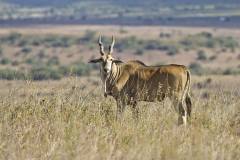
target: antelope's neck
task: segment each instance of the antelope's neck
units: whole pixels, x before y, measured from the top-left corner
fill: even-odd
[[[115,63],[113,63],[112,66],[111,72],[107,75],[106,75],[102,78],[104,86],[104,94],[109,95],[113,94],[112,93],[112,90],[115,85],[121,74],[121,69],[122,71],[121,67],[122,69],[121,65],[119,65]]]

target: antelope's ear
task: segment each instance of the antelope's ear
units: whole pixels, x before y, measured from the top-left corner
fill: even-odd
[[[113,62],[116,63],[124,63],[120,60],[114,59]]]
[[[88,62],[89,63],[98,63],[102,61],[102,59],[100,58],[96,59],[93,59]]]

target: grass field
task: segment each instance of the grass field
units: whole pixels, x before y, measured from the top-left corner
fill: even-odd
[[[191,124],[186,127],[177,125],[177,115],[169,100],[159,103],[140,103],[140,119],[136,122],[132,117],[131,111],[128,107],[121,121],[115,121],[116,103],[112,97],[104,98],[100,80],[95,69],[84,74],[79,72],[80,77],[75,77],[70,74],[64,75],[56,80],[34,81],[30,80],[16,80],[11,71],[6,79],[10,78],[14,80],[8,81],[1,77],[0,86],[0,159],[22,160],[31,159],[143,159],[176,159],[189,160],[194,159],[231,160],[240,159],[240,72],[228,72],[224,75],[193,75],[191,87],[191,93],[193,101]],[[31,71],[33,67],[48,66],[50,70],[69,65],[69,72],[72,72],[72,66],[79,62],[80,72],[82,65],[89,66],[86,62],[91,58],[99,55],[97,40],[99,34],[103,34],[105,43],[109,42],[112,34],[116,36],[116,47],[114,51],[114,57],[119,57],[124,61],[131,59],[139,59],[149,65],[172,63],[184,64],[189,67],[191,63],[197,63],[209,70],[239,69],[240,49],[240,29],[193,28],[175,27],[129,27],[107,26],[39,26],[35,28],[28,27],[24,28],[0,28],[0,63],[1,76],[6,76],[8,69],[16,69],[16,71]],[[169,55],[166,50],[160,48],[164,46],[178,48],[178,53]],[[142,55],[135,52],[142,48]],[[118,50],[124,42],[123,51]],[[198,56],[204,54],[200,52],[206,53],[202,58]],[[87,32],[89,37],[85,36]],[[146,44],[150,45],[144,48]]]
[[[200,159],[222,159],[226,160],[235,159],[240,159],[240,102],[239,98],[240,94],[239,90],[240,76],[194,76],[192,84],[193,110],[191,124],[186,128],[182,126],[177,126],[177,115],[168,100],[162,103],[140,103],[140,118],[137,122],[133,119],[129,108],[125,111],[124,116],[122,121],[116,121],[114,117],[116,105],[112,98],[104,98],[100,85],[99,77],[92,76],[79,78],[73,77],[66,78],[59,81],[44,81],[40,82],[26,81],[1,81],[0,100],[0,159],[85,159]]]

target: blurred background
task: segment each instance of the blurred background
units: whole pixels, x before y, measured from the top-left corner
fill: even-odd
[[[0,78],[9,80],[18,79],[24,79],[43,80],[52,79],[57,80],[67,76],[83,76],[90,75],[98,67],[86,64],[90,58],[99,56],[97,40],[98,36],[102,33],[104,43],[109,46],[113,34],[116,38],[116,43],[114,52],[114,56],[124,61],[132,59],[136,59],[144,61],[148,65],[156,65],[172,63],[176,63],[185,65],[189,67],[194,75],[236,75],[240,74],[240,49],[239,45],[240,41],[240,4],[238,0],[164,0],[150,0],[146,1],[138,0],[37,0],[0,0]]]

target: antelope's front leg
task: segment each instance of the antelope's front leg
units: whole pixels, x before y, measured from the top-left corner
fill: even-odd
[[[130,106],[132,113],[133,118],[136,120],[138,120],[139,116],[139,108],[138,108],[136,99],[133,97],[131,97],[129,103],[128,103]]]
[[[119,100],[117,100],[117,109],[116,116],[116,120],[121,120],[122,119],[122,115],[125,109],[126,105],[127,104],[123,102],[125,101]]]

